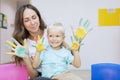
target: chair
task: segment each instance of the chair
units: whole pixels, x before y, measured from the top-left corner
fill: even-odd
[[[91,80],[120,80],[120,65],[119,64],[109,63],[99,63],[95,64],[92,64],[91,69]]]
[[[20,66],[15,64],[1,64],[0,67],[0,80],[28,80],[28,75],[25,65]]]

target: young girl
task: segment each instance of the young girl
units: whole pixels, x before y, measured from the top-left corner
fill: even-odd
[[[63,47],[63,44],[62,46],[65,36],[65,31],[62,24],[60,23],[56,23],[48,27],[47,32],[47,36],[49,44],[46,48],[46,50],[42,51],[37,51],[33,60],[33,67],[36,68],[41,68],[42,72],[42,77],[45,77],[50,78],[54,80],[81,80],[80,78],[73,74],[68,70],[68,65],[72,64],[74,66],[78,68],[79,66],[80,68],[81,63],[79,54],[78,50],[74,51],[72,51],[73,55],[70,53],[72,52]]]

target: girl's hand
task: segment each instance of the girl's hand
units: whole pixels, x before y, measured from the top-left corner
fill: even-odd
[[[41,52],[41,51],[45,50],[45,48],[43,44],[44,40],[44,39],[43,37],[41,42],[40,37],[38,34],[37,46],[36,44],[35,48],[36,47],[37,52]]]
[[[87,20],[83,23],[82,24],[82,19],[81,17],[80,22],[78,28],[76,30],[71,26],[72,31],[73,35],[71,38],[72,42],[72,44],[71,49],[77,51],[75,50],[79,50],[79,49],[82,44],[83,43],[81,43],[88,33],[89,32],[93,29],[89,27],[89,21]]]

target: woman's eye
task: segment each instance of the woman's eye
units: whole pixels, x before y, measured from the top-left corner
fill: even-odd
[[[24,22],[28,22],[29,20],[30,19],[25,19]]]
[[[36,19],[36,16],[31,17],[34,19]]]

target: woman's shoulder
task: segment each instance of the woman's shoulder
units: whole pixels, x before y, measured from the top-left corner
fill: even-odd
[[[35,44],[36,42],[35,41],[28,38],[26,40],[27,44]]]

